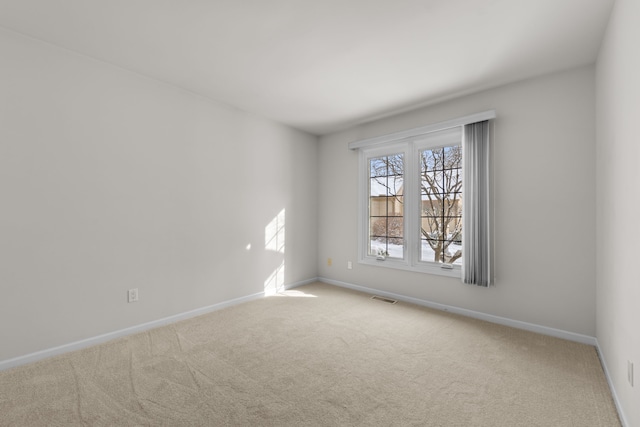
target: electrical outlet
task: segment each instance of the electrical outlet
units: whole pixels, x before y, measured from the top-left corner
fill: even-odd
[[[128,290],[128,303],[137,302],[139,297],[137,288],[132,289]]]
[[[353,267],[352,261],[348,261],[347,263],[347,267],[348,269],[352,269]]]
[[[634,384],[634,379],[633,366],[633,362],[629,361],[628,362],[628,381],[629,383],[633,388]]]
[[[332,258],[328,258],[327,261],[327,266],[332,266]]]

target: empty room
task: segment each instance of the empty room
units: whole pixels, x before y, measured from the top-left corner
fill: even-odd
[[[640,0],[328,0],[194,0],[172,1],[0,0],[0,426],[640,426],[640,286],[632,268],[640,251],[632,246],[640,239],[640,147],[636,125],[640,108]]]

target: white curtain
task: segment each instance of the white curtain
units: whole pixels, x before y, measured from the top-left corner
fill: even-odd
[[[464,283],[487,287],[491,284],[490,233],[490,191],[489,148],[489,120],[470,124],[464,126],[463,147],[463,186],[464,192],[463,215],[463,255],[462,278]]]

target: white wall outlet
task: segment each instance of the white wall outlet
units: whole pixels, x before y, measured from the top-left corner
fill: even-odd
[[[129,289],[128,292],[128,303],[137,302],[139,297],[137,288],[133,288],[135,289]]]
[[[347,267],[348,269],[352,269],[353,267],[352,261],[348,261],[347,263]]]
[[[633,388],[634,384],[634,379],[633,366],[633,362],[629,361],[628,362],[628,381],[629,383]]]

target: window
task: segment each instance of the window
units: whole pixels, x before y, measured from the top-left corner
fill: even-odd
[[[391,267],[459,276],[462,259],[462,132],[460,127],[407,139],[382,147],[366,148],[361,150],[361,159],[366,166],[360,169],[366,173],[365,188],[361,188],[362,198],[361,218],[367,218],[362,225],[364,241],[359,243],[365,248],[361,252],[360,262]]]
[[[350,143],[348,148],[360,150],[359,181],[359,259],[361,263],[437,274],[462,278],[465,283],[488,286],[491,280],[489,161],[489,120],[497,117],[494,110],[405,131]]]

